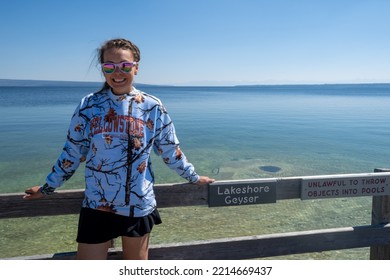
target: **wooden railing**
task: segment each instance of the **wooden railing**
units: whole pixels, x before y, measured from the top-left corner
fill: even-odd
[[[376,178],[375,175],[381,175],[387,182],[381,184],[381,189],[386,195],[373,193],[372,216],[372,225],[304,231],[251,236],[159,245],[152,245],[149,252],[150,259],[160,260],[165,259],[188,259],[193,260],[210,259],[249,259],[334,250],[371,247],[370,259],[390,259],[390,195],[387,195],[390,191],[390,169],[376,169],[375,172],[385,172],[383,173],[371,173],[351,174],[347,176],[348,181],[353,182],[352,178]],[[79,213],[81,202],[84,196],[83,190],[64,190],[39,200],[25,201],[21,199],[23,193],[0,194],[0,218],[9,218],[75,214]],[[210,188],[220,185],[228,185],[232,187],[250,184],[254,186],[268,184],[271,179],[259,179],[255,180],[244,180],[217,182],[209,186],[200,186],[191,184],[155,185],[156,198],[160,204],[158,208],[201,205],[209,205],[210,195]],[[296,199],[302,199],[302,188],[304,182],[310,181],[323,180],[323,176],[309,176],[307,177],[289,177],[272,179],[270,184],[275,192],[275,200]],[[20,259],[74,259],[76,252],[61,253],[27,257],[20,257]],[[122,253],[119,248],[112,248],[109,252],[109,259],[122,259]],[[347,175],[326,175],[326,181],[338,182]]]

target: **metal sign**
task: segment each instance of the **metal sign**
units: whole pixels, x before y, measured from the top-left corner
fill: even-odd
[[[230,182],[225,183],[223,182],[214,183],[209,186],[209,195],[208,199],[209,207],[224,206],[233,206],[270,203],[276,203],[276,180],[263,180],[259,182],[236,182],[238,183]]]
[[[301,193],[301,200],[314,199],[346,197],[371,196],[390,195],[390,175],[380,175],[380,173],[369,173],[367,174],[358,174],[323,176],[304,177],[302,180]]]

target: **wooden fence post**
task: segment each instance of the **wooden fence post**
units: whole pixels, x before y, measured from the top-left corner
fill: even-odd
[[[376,225],[385,224],[390,222],[390,195],[386,195],[382,196],[373,196],[372,201],[372,225]],[[370,260],[390,260],[390,245],[384,245],[380,246],[370,246]],[[373,172],[390,172],[390,169],[376,168]]]

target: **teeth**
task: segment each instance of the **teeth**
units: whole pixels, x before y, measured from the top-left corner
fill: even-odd
[[[113,79],[114,82],[119,83],[125,81],[124,77],[123,79],[117,80],[118,79]]]

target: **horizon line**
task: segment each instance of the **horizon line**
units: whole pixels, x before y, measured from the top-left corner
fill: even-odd
[[[390,80],[389,82],[316,82],[308,83],[310,82],[302,83],[304,82],[278,83],[263,83],[233,84],[190,84],[192,83],[184,84],[162,84],[144,83],[134,82],[135,85],[147,86],[178,87],[221,87],[260,86],[293,86],[316,85],[358,85],[381,84],[390,84]],[[58,83],[67,83],[90,84],[102,84],[104,81],[81,81],[59,80],[46,80],[24,79],[6,79],[0,78],[0,86],[8,86],[2,83],[29,83],[27,82],[36,83],[51,83],[49,84]]]

